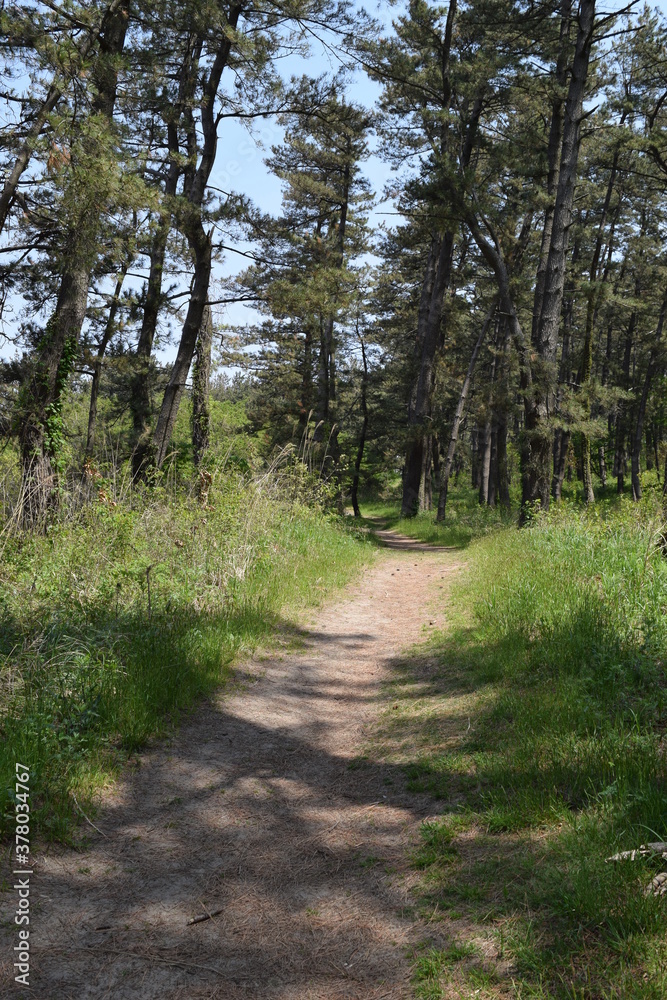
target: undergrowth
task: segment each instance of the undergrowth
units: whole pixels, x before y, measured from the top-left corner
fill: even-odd
[[[339,520],[324,512],[312,484],[296,465],[253,480],[232,469],[215,476],[204,506],[182,488],[164,486],[115,492],[110,484],[96,484],[98,498],[68,511],[48,527],[46,535],[17,532],[3,535],[0,565],[0,782],[2,833],[11,830],[15,761],[31,768],[31,832],[65,840],[70,835],[78,801],[82,808],[133,751],[178,722],[179,713],[224,683],[235,655],[278,633],[294,632],[289,610],[321,600],[329,590],[343,584],[370,553],[358,530],[342,527]]]
[[[433,545],[446,547],[467,548],[474,539],[515,524],[517,519],[516,513],[508,511],[499,506],[493,509],[479,505],[478,491],[461,485],[452,488],[448,502],[445,523],[436,523],[434,511],[426,511],[409,518],[401,517],[400,506],[397,502],[363,503],[362,507],[365,523],[380,522],[385,527]]]
[[[407,771],[410,787],[439,799],[441,818],[425,825],[415,865],[423,871],[422,905],[431,922],[446,918],[461,939],[479,950],[458,963],[436,946],[415,955],[415,996],[434,998],[460,996],[609,1000],[613,998],[660,998],[667,995],[667,900],[646,891],[652,877],[666,866],[659,857],[620,862],[607,861],[613,854],[667,838],[667,774],[664,735],[667,724],[667,562],[660,551],[660,517],[650,496],[643,505],[615,501],[586,510],[566,503],[525,530],[497,532],[471,543],[465,581],[456,588],[449,611],[452,627],[401,664],[383,737]]]

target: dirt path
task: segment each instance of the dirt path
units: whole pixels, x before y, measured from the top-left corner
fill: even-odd
[[[272,659],[255,659],[240,668],[241,686],[198,711],[171,742],[144,753],[138,766],[106,799],[94,822],[106,836],[93,832],[85,852],[51,848],[34,859],[31,988],[20,992],[44,1000],[220,998],[263,1000],[400,1000],[411,996],[406,948],[416,935],[414,922],[401,914],[410,901],[407,852],[433,802],[405,792],[402,772],[371,761],[355,766],[382,708],[381,682],[390,676],[392,660],[441,621],[433,604],[445,577],[457,570],[457,555],[386,533],[388,546],[358,584],[317,614],[313,626],[302,631],[303,648]],[[212,919],[189,925],[190,917],[220,909]]]

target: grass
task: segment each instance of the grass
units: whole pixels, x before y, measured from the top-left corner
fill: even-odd
[[[667,900],[646,893],[651,878],[665,866],[659,858],[609,864],[607,857],[652,840],[667,840],[667,774],[664,733],[667,728],[667,563],[656,543],[660,529],[653,496],[640,505],[614,499],[587,511],[567,502],[525,531],[495,531],[470,542],[466,575],[450,601],[451,628],[414,652],[398,669],[390,698],[400,708],[387,712],[381,735],[385,755],[404,766],[411,789],[430,793],[439,804],[441,818],[424,825],[414,864],[422,873],[421,908],[432,924],[441,919],[463,946],[481,947],[480,954],[452,962],[432,941],[414,960],[415,996],[433,999],[454,996],[603,1000],[667,996]]]
[[[182,490],[161,488],[131,492],[114,501],[112,487],[105,483],[98,498],[51,525],[46,535],[4,534],[0,573],[0,796],[3,833],[13,826],[15,761],[30,767],[32,834],[67,840],[76,818],[75,795],[84,811],[131,753],[177,724],[181,714],[227,681],[234,657],[264,642],[297,636],[292,616],[298,608],[318,603],[355,573],[372,552],[362,533],[325,514],[313,501],[311,485],[293,471],[279,471],[254,481],[230,469],[215,477],[206,507]]]
[[[516,514],[498,507],[493,510],[480,506],[477,491],[462,485],[452,489],[448,503],[446,523],[440,524],[436,522],[434,512],[423,512],[411,518],[405,518],[400,516],[400,505],[392,501],[362,503],[363,522],[371,527],[379,521],[385,527],[436,546],[466,548],[475,539],[516,523]]]

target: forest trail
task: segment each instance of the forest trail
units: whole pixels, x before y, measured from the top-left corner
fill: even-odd
[[[391,676],[393,660],[443,622],[442,589],[460,566],[460,555],[380,530],[386,546],[360,580],[315,613],[313,624],[296,630],[282,654],[255,658],[237,668],[238,681],[186,720],[175,737],[143,753],[137,766],[105,798],[85,847],[77,851],[50,847],[35,856],[31,994],[41,1000],[200,1000],[404,1000],[411,996],[408,946],[416,941],[416,922],[401,913],[410,903],[409,847],[417,841],[419,824],[435,808],[432,799],[406,792],[402,770],[368,759],[356,766],[386,701],[380,685]],[[189,918],[220,910],[213,918],[189,925]]]

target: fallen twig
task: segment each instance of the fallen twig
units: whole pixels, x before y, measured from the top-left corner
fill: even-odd
[[[93,823],[80,806],[74,793],[72,793],[73,800],[77,809],[89,825],[105,839],[109,839],[107,835],[102,831]]]
[[[203,922],[216,916],[222,913],[224,908],[219,908],[212,911],[207,911],[203,914],[201,914],[191,918],[187,921],[187,925],[191,925]]]

